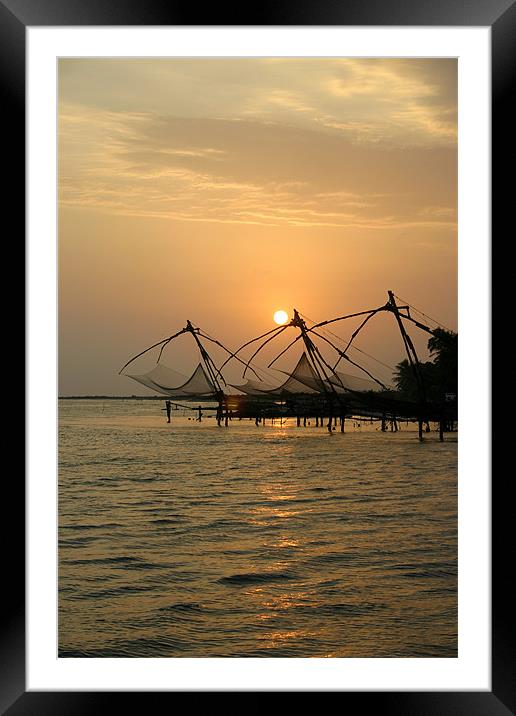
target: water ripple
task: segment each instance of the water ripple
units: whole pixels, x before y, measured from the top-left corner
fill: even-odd
[[[174,414],[171,425],[164,423],[160,405],[152,401],[88,401],[60,401],[59,456],[59,656],[64,658],[127,657],[225,657],[229,658],[334,657],[448,658],[457,656],[457,440],[440,443],[434,434],[420,445],[414,432],[382,433],[369,426],[330,438],[314,426],[304,429],[294,425],[255,427],[251,421],[233,421],[228,429],[218,429],[210,419],[198,424]]]

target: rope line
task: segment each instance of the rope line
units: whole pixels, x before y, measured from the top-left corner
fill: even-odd
[[[452,330],[448,328],[441,323],[426,314],[414,306],[404,299],[394,294],[396,298],[404,303],[410,307],[414,311],[419,314],[423,316],[445,330],[450,331]]]
[[[350,348],[359,352],[375,361],[390,371],[394,371],[395,370],[394,366],[384,363],[384,362],[355,345],[351,345]],[[328,333],[333,337],[339,340],[342,344],[346,344],[346,340],[332,331],[326,328],[319,328],[319,331]],[[318,324],[315,320],[304,315],[300,314],[306,319],[315,324]]]

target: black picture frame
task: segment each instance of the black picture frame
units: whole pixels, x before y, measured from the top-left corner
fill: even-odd
[[[492,41],[492,234],[501,243],[506,232],[509,241],[514,180],[511,176],[514,160],[514,112],[510,110],[511,88],[514,80],[516,47],[516,5],[510,0],[397,0],[318,0],[289,3],[279,0],[252,5],[197,7],[155,0],[0,0],[0,81],[4,146],[4,174],[10,177],[4,189],[4,228],[7,220],[7,207],[14,227],[3,240],[19,250],[25,245],[25,29],[32,26],[123,25],[233,25],[490,26]],[[493,474],[492,485],[492,691],[404,692],[340,692],[343,709],[370,708],[379,713],[413,716],[428,715],[502,716],[516,712],[516,653],[511,561],[514,551],[512,504],[509,494],[511,483],[510,467]],[[4,514],[8,511],[15,516],[4,539],[3,602],[0,641],[0,711],[11,716],[27,715],[99,713],[121,707],[120,699],[131,698],[130,706],[148,709],[175,708],[176,692],[27,692],[25,684],[25,487],[21,476],[4,482]],[[501,307],[509,303],[508,290],[511,283],[498,275],[491,308],[492,330],[502,325]],[[491,436],[492,456],[509,441],[508,426],[501,424]],[[3,330],[23,342],[20,322],[6,317]],[[493,373],[492,396],[502,391],[498,370]],[[499,271],[493,255],[494,275]]]

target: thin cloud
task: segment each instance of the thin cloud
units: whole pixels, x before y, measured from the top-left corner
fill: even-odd
[[[439,75],[423,62],[347,60],[303,62],[299,60],[230,65],[240,70],[233,82],[214,88],[219,101],[226,90],[231,116],[225,118],[221,101],[210,116],[197,116],[197,93],[190,104],[194,116],[180,116],[158,111],[152,103],[147,111],[80,104],[74,94],[75,85],[67,84],[74,73],[69,69],[60,100],[59,131],[60,204],[123,214],[196,221],[271,225],[386,228],[399,227],[455,226],[456,181],[456,110],[453,101],[453,77],[448,77],[445,89],[439,87]],[[185,93],[189,73],[202,68],[197,88],[224,65],[185,63],[159,65],[158,80],[183,78],[178,84],[178,109],[185,110]],[[243,88],[247,67],[257,81]],[[451,75],[451,63],[439,66]],[[124,65],[117,65],[122,85]],[[148,71],[139,67],[141,78]]]

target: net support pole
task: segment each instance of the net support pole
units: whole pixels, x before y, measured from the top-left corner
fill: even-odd
[[[419,439],[423,441],[423,435],[422,426],[424,415],[422,414],[426,405],[426,393],[424,380],[421,372],[419,360],[414,346],[409,336],[405,330],[393,292],[389,290],[388,292],[390,309],[394,315],[397,322],[406,351],[410,367],[412,368],[419,396],[419,400],[421,407],[418,417],[419,427]]]

